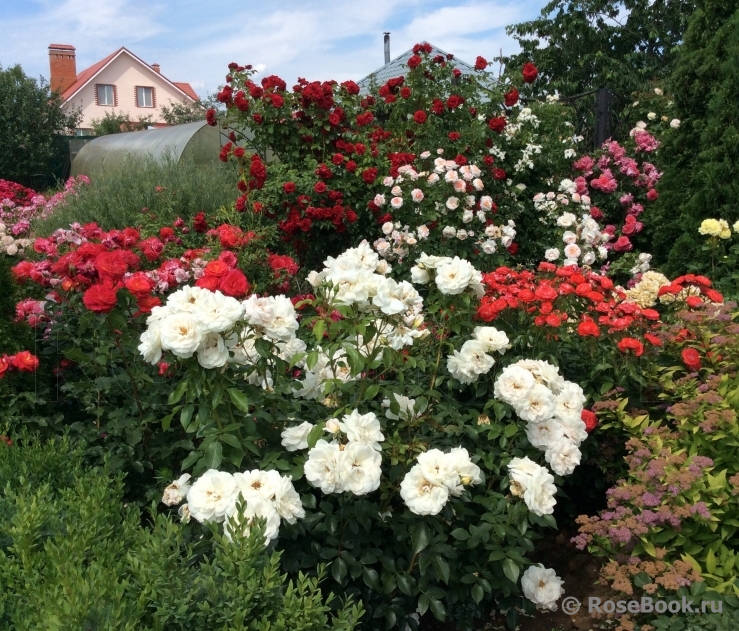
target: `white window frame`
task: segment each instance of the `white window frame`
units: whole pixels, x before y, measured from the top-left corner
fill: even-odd
[[[154,108],[154,88],[150,86],[137,86],[136,89],[137,90],[136,97],[137,107],[148,108]],[[149,98],[147,105],[146,100],[147,93]]]
[[[97,97],[98,105],[103,106],[115,106],[115,86],[111,84],[97,84]],[[105,96],[105,103],[101,97],[101,96]],[[109,102],[108,101],[108,96],[110,97]]]

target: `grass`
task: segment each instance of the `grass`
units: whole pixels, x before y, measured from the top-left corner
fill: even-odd
[[[209,212],[234,202],[238,195],[236,186],[237,174],[234,165],[218,163],[207,165],[196,165],[190,162],[179,162],[169,156],[160,162],[150,157],[144,159],[129,157],[120,167],[96,177],[89,186],[82,186],[78,196],[71,197],[48,218],[34,223],[33,228],[35,234],[41,236],[50,234],[58,228],[67,228],[73,222],[86,223],[95,221],[105,230],[137,225],[141,220],[141,208],[147,208],[154,213],[160,226],[170,222],[179,216],[185,219],[201,211]]]

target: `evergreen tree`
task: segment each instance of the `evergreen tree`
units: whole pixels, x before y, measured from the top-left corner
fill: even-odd
[[[725,219],[732,225],[739,217],[739,0],[698,0],[696,10],[689,22],[670,85],[675,100],[676,116],[681,119],[681,125],[661,149],[661,164],[665,173],[659,185],[660,198],[649,214],[645,214],[645,222],[653,237],[655,259],[668,274],[679,274],[689,270],[710,271],[710,256],[702,247],[705,240],[697,231],[701,221],[707,218]]]

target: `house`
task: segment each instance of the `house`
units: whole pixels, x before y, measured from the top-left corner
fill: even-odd
[[[390,60],[389,42],[389,33],[385,33],[385,64],[377,70],[366,77],[357,82],[362,93],[366,93],[370,92],[373,86],[380,87],[390,79],[397,77],[404,76],[409,72],[408,61],[413,54],[413,50],[409,50],[392,60]],[[449,54],[435,46],[431,45],[432,51],[429,56],[434,57],[441,55],[450,60],[449,63],[460,71],[463,75],[476,73],[475,67],[453,56],[450,58]]]
[[[167,126],[161,115],[161,105],[169,106],[175,102],[195,103],[199,97],[189,83],[171,81],[161,74],[159,63],[148,64],[123,47],[77,74],[76,68],[75,47],[67,44],[51,44],[48,48],[49,52],[51,89],[61,93],[65,109],[80,108],[83,116],[76,134],[85,136],[91,132],[91,120],[104,118],[106,112],[127,113],[132,121],[151,115],[152,126]]]

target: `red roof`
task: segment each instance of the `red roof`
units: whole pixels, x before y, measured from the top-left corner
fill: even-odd
[[[125,48],[121,47],[103,59],[99,61],[77,74],[75,82],[68,87],[62,94],[62,98],[65,102],[70,98],[115,57],[124,50],[141,63],[146,66],[151,67]],[[166,81],[173,85],[195,101],[200,99],[189,83],[182,83],[172,82],[159,73],[158,74]],[[59,45],[66,48],[69,45]],[[152,73],[156,71],[152,67]],[[71,45],[69,48],[74,49]]]
[[[62,99],[65,101],[75,93],[104,66],[124,48],[120,48],[113,53],[79,73],[77,74],[75,82],[68,87],[62,94]]]
[[[189,83],[181,82],[172,82],[173,84],[192,98],[197,101],[199,100],[199,97]]]

